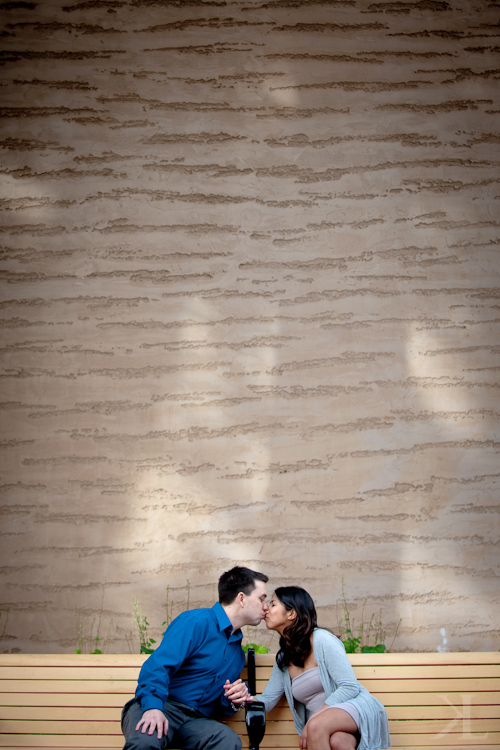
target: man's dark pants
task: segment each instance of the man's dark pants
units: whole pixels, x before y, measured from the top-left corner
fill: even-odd
[[[122,730],[126,740],[123,750],[164,750],[170,747],[182,750],[241,750],[242,744],[241,740],[235,732],[227,726],[216,721],[205,717],[197,711],[175,700],[169,700],[164,703],[163,711],[168,719],[169,725],[168,735],[158,739],[156,729],[152,736],[135,729],[143,714],[140,704],[136,699],[132,699],[125,706],[122,712]]]

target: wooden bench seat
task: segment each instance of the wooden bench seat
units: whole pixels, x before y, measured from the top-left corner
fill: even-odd
[[[71,655],[3,654],[0,658],[0,748],[11,750],[22,748],[61,750],[123,748],[123,739],[120,729],[120,711],[125,702],[134,694],[139,670],[146,657],[138,655]],[[449,748],[456,750],[500,749],[500,653],[481,653],[356,654],[349,657],[359,681],[383,702],[387,710],[393,747],[414,750]],[[298,738],[285,700],[267,716],[266,734],[260,748],[298,749]],[[261,693],[268,680],[274,659],[271,655],[256,655],[257,691]],[[243,748],[248,748],[243,710],[228,722],[243,738]]]

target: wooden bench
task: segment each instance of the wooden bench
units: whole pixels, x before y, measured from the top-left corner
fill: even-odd
[[[2,654],[0,658],[0,748],[88,749],[123,748],[119,719],[122,706],[134,693],[139,669],[146,657],[137,655],[56,655]],[[396,653],[369,655],[349,655],[358,679],[387,707],[393,748],[430,749],[445,748],[474,750],[500,748],[500,653]],[[260,748],[298,749],[298,740],[288,707],[284,701],[267,716],[266,736]],[[274,659],[271,655],[257,655],[257,691],[261,692],[269,677]],[[228,722],[242,736],[244,749],[248,747],[243,710]]]

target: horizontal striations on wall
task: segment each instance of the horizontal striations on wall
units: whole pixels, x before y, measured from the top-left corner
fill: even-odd
[[[211,604],[219,573],[238,563],[268,572],[271,587],[295,581],[312,591],[324,625],[337,630],[342,586],[354,613],[380,611],[389,635],[401,619],[394,650],[498,649],[499,629],[494,616],[498,587],[498,490],[500,339],[498,18],[493,5],[475,4],[284,1],[75,2],[2,4],[1,71],[0,311],[2,580],[0,650],[70,651],[100,623],[110,652],[137,647],[131,611],[136,597],[157,638],[164,620],[184,607]]]

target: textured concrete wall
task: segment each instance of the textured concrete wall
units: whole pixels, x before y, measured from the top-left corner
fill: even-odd
[[[0,650],[71,651],[75,641],[75,606],[91,621],[103,604],[103,630],[110,629],[108,651],[126,651],[132,596],[138,596],[155,634],[161,626],[166,585],[175,607],[182,607],[190,581],[190,605],[209,604],[219,572],[239,562],[269,572],[271,587],[292,581],[307,586],[319,604],[321,622],[334,628],[342,578],[354,610],[368,597],[365,614],[382,608],[388,631],[402,618],[396,649],[499,649],[498,596],[498,403],[500,295],[499,275],[499,14],[489,2],[370,2],[366,0],[184,0],[1,2],[2,20],[1,350],[2,580]]]

